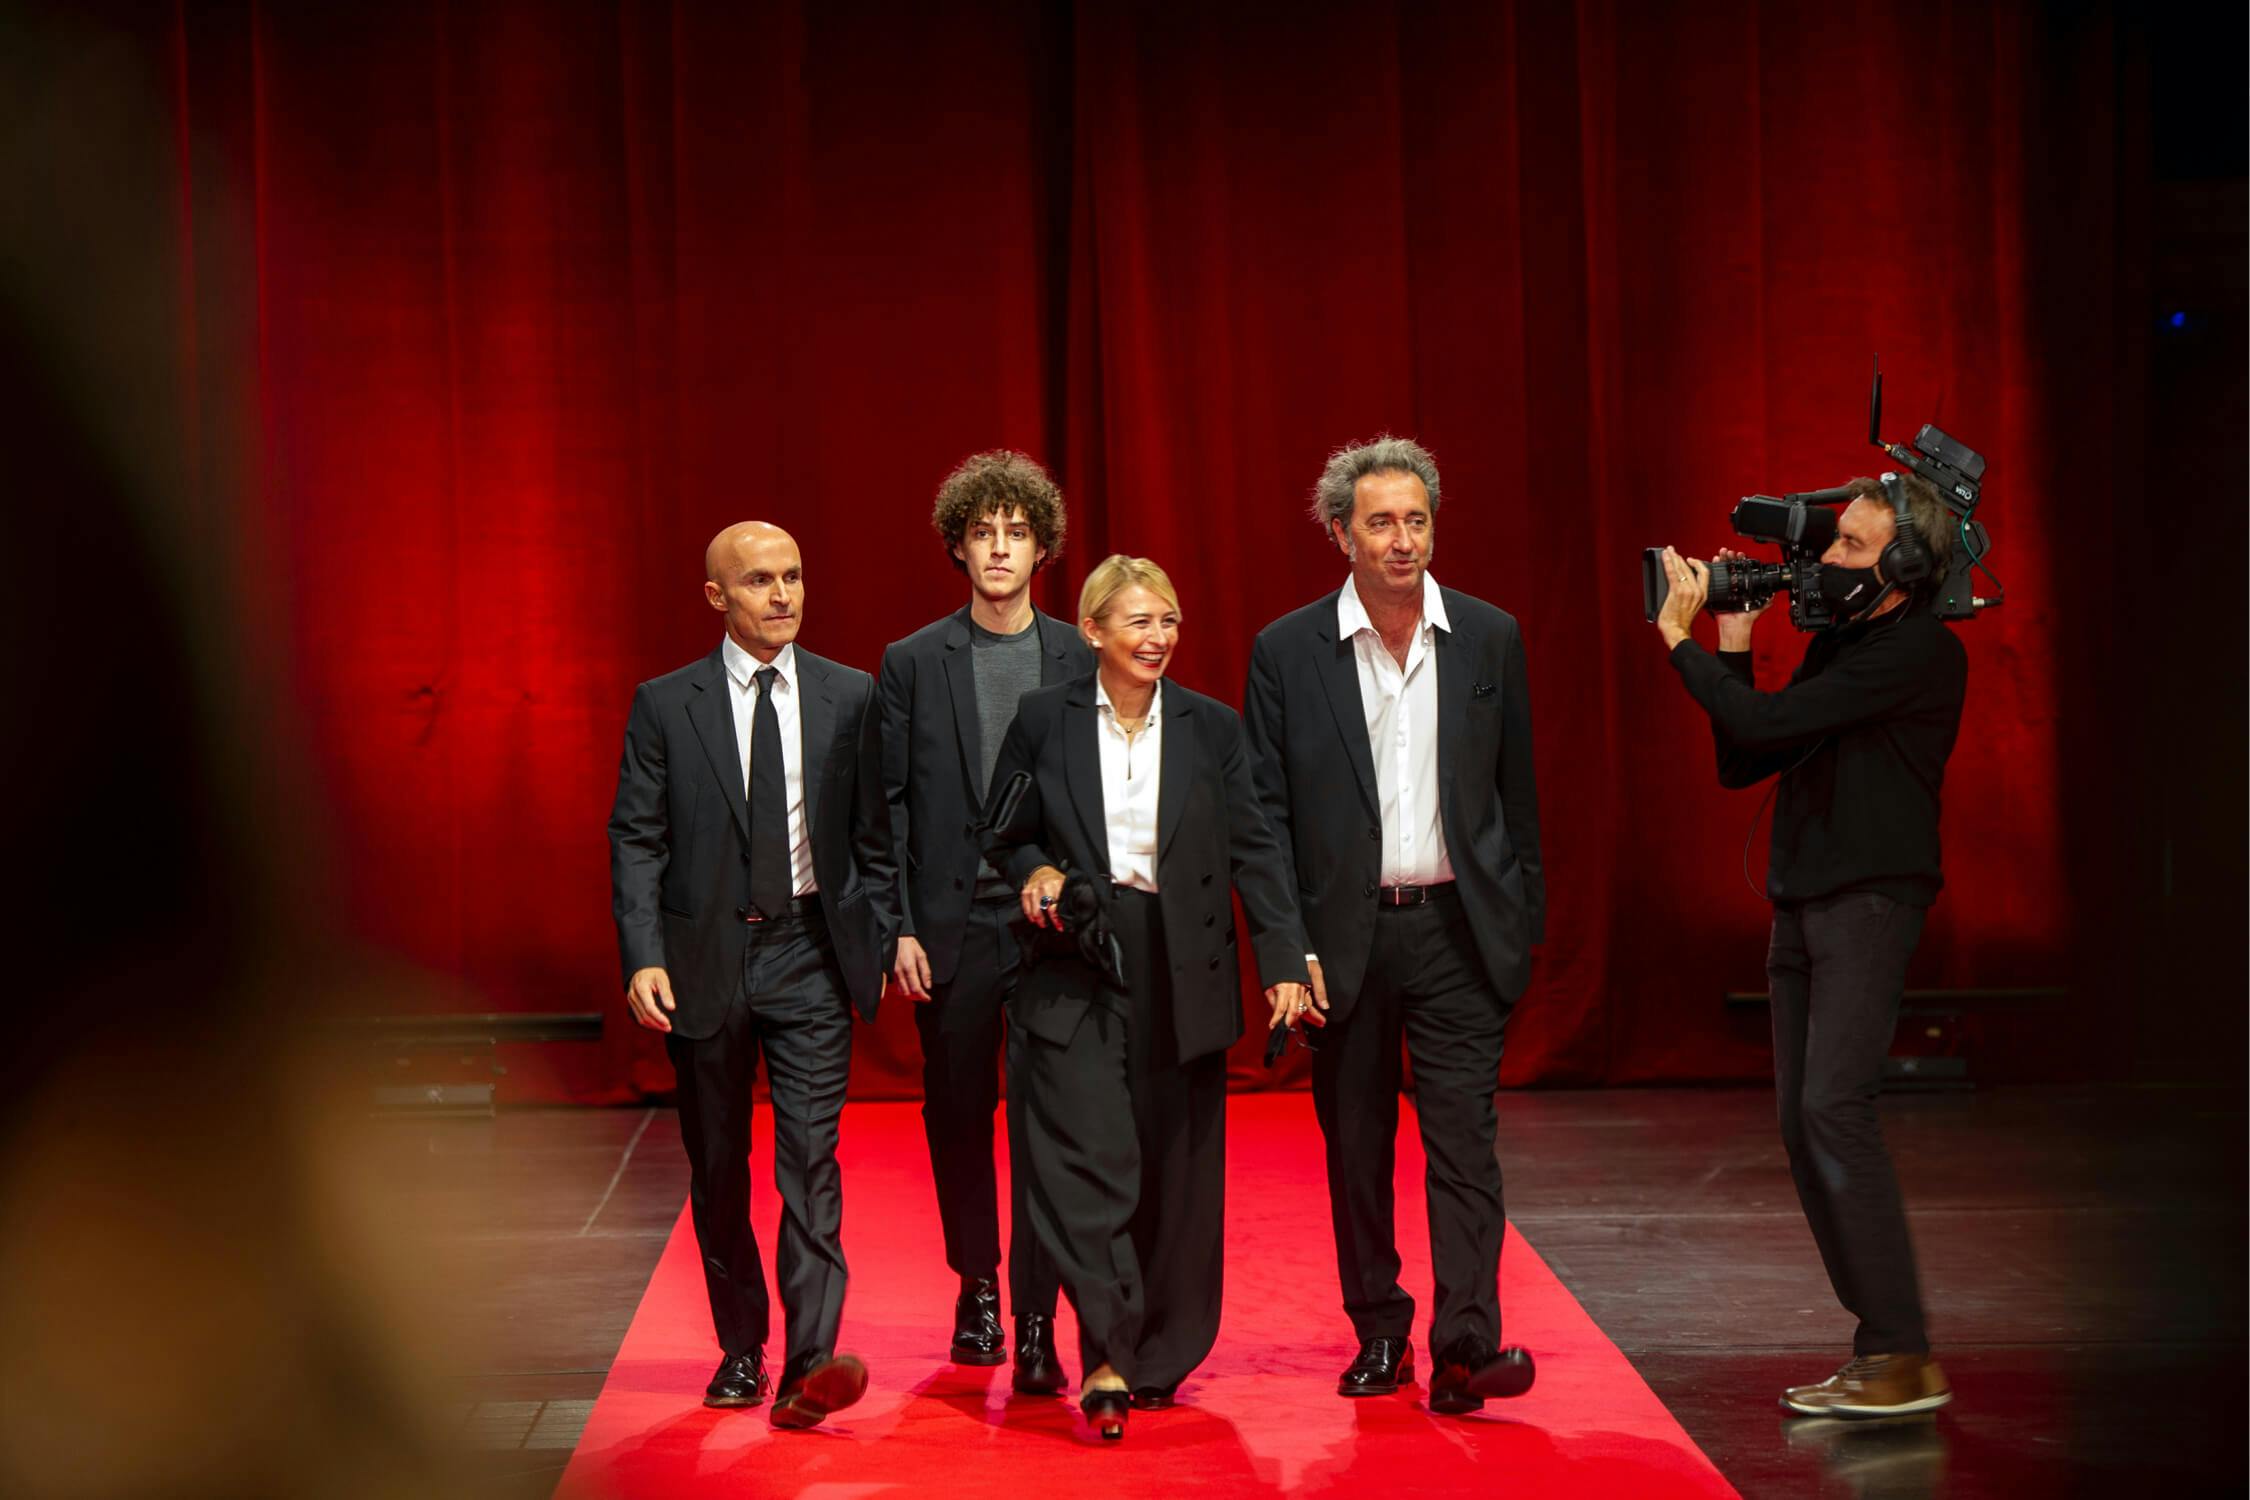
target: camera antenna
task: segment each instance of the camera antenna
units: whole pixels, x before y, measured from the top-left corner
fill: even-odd
[[[1868,436],[1870,444],[1882,448],[1886,446],[1880,435],[1880,425],[1882,405],[1882,379],[1878,352],[1874,359]]]

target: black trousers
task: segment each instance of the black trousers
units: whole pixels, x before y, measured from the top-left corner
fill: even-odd
[[[1496,1347],[1501,1326],[1497,1271],[1505,1221],[1494,1096],[1510,1004],[1491,988],[1459,901],[1448,893],[1426,905],[1379,909],[1364,985],[1343,1020],[1331,1022],[1319,1037],[1312,1081],[1316,1113],[1324,1133],[1331,1212],[1344,1305],[1359,1339],[1409,1337],[1416,1305],[1400,1284],[1393,1186],[1403,1037],[1412,1051],[1416,1107],[1426,1158],[1425,1186],[1435,1294],[1429,1337],[1432,1353],[1466,1337]]]
[[[1055,1263],[1078,1318],[1084,1371],[1109,1363],[1132,1387],[1174,1387],[1206,1358],[1217,1335],[1222,1289],[1225,1168],[1225,1056],[1219,1052],[1184,1063],[1178,1061],[1160,909],[1154,895],[1120,888],[1111,897],[1111,920],[1122,950],[1127,990],[1113,989],[1074,956],[1045,956],[1026,979],[1026,988],[1096,999],[1064,1044],[1031,1035],[1024,1043],[1025,1143],[1031,1165],[1029,1203],[1034,1229]]]
[[[1768,959],[1780,1128],[1798,1195],[1837,1299],[1856,1317],[1855,1354],[1929,1352],[1910,1235],[1896,1178],[1881,1132],[1875,1103],[1895,1029],[1907,964],[1919,941],[1926,912],[1877,893],[1854,892],[1802,903],[1776,904]]]
[[[667,1048],[677,1076],[680,1129],[690,1163],[692,1213],[717,1340],[729,1356],[763,1347],[769,1332],[770,1310],[763,1268],[749,1214],[752,1078],[763,1054],[772,1105],[773,1177],[783,1204],[776,1269],[788,1336],[784,1385],[833,1354],[848,1275],[841,1238],[841,1177],[835,1153],[851,1055],[852,1013],[823,918],[815,914],[757,925],[751,933],[743,984],[719,1032],[704,1040],[668,1035]]]
[[[960,1276],[995,1276],[1000,1264],[996,1177],[992,1148],[993,1114],[999,1103],[999,1058],[1005,1032],[1010,1156],[1016,1165],[1011,1184],[1012,1234],[1008,1260],[1011,1304],[1016,1313],[1054,1314],[1058,1291],[1058,1274],[1030,1227],[1022,1124],[1021,1029],[1005,1025],[1006,1008],[1017,987],[1022,961],[1011,921],[1021,910],[1013,897],[972,903],[965,926],[960,957],[952,980],[933,986],[931,1000],[913,1006],[923,1054],[923,1116],[948,1265]]]

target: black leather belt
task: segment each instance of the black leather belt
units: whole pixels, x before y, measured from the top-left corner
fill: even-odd
[[[794,921],[822,914],[818,892],[816,892],[805,896],[792,898],[785,911],[769,915],[753,905],[736,909],[744,923],[758,924],[770,921]]]
[[[1427,905],[1442,901],[1457,899],[1457,890],[1454,881],[1425,886],[1401,885],[1379,887],[1376,899],[1379,907],[1407,907]]]

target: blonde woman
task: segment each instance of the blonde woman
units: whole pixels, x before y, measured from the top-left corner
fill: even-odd
[[[1305,940],[1279,847],[1255,797],[1239,715],[1226,705],[1163,679],[1182,626],[1178,597],[1164,571],[1150,560],[1114,555],[1093,569],[1080,595],[1080,631],[1097,656],[1094,673],[1024,695],[991,778],[996,825],[987,837],[987,859],[1019,889],[1035,962],[1013,1005],[1025,1033],[1026,1147],[1032,1227],[1056,1262],[1080,1323],[1083,1410],[1104,1438],[1121,1438],[1128,1408],[1161,1409],[1214,1344],[1221,1300],[1226,1050],[1244,1031],[1232,893],[1239,890],[1273,1026],[1295,1021],[1309,1003]],[[1082,946],[1086,928],[1104,929],[1115,945]]]

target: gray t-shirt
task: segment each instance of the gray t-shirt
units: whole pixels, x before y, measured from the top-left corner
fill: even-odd
[[[979,794],[989,798],[991,777],[1004,736],[1016,715],[1020,697],[1041,684],[1041,646],[1036,622],[1015,635],[998,635],[971,622],[972,672],[977,705],[981,764],[978,768]],[[976,894],[981,898],[1010,895],[1006,881],[980,858]]]

